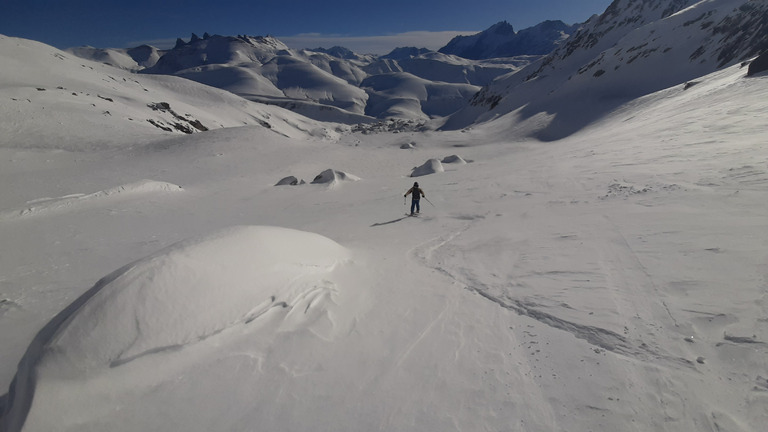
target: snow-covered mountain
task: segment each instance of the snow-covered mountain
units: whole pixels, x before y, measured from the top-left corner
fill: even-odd
[[[444,47],[438,50],[440,53],[450,54],[470,59],[483,59],[507,57],[515,57],[523,55],[547,55],[566,40],[578,29],[580,25],[568,25],[560,21],[546,21],[532,27],[516,32],[508,22],[502,21],[484,31],[474,35],[466,36],[458,36],[453,39]]]
[[[12,122],[0,122],[0,142],[3,147],[85,149],[139,144],[170,133],[183,134],[248,125],[256,125],[286,136],[305,136],[316,133],[326,126],[285,110],[251,102],[229,92],[176,77],[160,75],[139,75],[101,63],[92,62],[34,41],[0,36],[0,56],[3,60],[0,70],[0,80],[6,100],[0,107],[0,117],[17,119]]]
[[[558,21],[550,21],[516,32],[504,21],[476,35],[456,38],[437,53],[415,48],[400,48],[385,56],[358,55],[344,48],[293,50],[273,37],[191,35],[189,42],[179,39],[174,49],[162,54],[144,47],[131,51],[77,49],[74,53],[146,74],[175,75],[228,91],[252,101],[280,106],[316,120],[343,122],[348,124],[371,123],[377,119],[394,118],[424,121],[445,118],[443,129],[460,129],[516,112],[520,127],[542,139],[555,139],[584,127],[621,102],[676,84],[681,84],[728,65],[754,57],[767,47],[765,1],[729,0],[616,0],[601,14],[580,25],[570,26]],[[596,99],[606,105],[604,110],[582,109]],[[529,54],[505,59],[488,57],[507,56],[524,53]],[[555,50],[541,59],[536,55]]]
[[[100,62],[123,69],[133,71],[139,71],[154,66],[165,52],[149,45],[142,45],[131,49],[96,48],[87,46],[71,48],[64,51],[79,57]]]
[[[620,104],[637,97],[675,85],[680,85],[721,68],[752,58],[768,47],[768,2],[761,0],[615,0],[602,15],[592,17],[581,29],[551,54],[516,73],[502,78],[485,88],[474,97],[471,105],[451,117],[444,127],[455,129],[513,114],[507,121],[513,121],[537,137],[548,140],[561,138],[586,126]]]
[[[201,38],[195,36],[187,43],[180,41],[152,67],[142,70],[142,73],[175,75],[227,90],[251,100],[278,105],[319,120],[329,120],[329,110],[348,114],[348,123],[369,122],[376,118],[394,117],[427,119],[446,115],[445,106],[459,107],[466,104],[468,94],[472,94],[497,77],[515,70],[519,63],[480,62],[429,52],[396,50],[389,55],[381,57],[357,55],[342,48],[326,50],[292,50],[273,37],[255,37],[247,36],[229,37],[214,35]],[[407,79],[415,81],[435,81],[430,93],[425,93],[420,86],[399,86],[383,93],[380,88],[368,88],[364,82],[401,82],[376,75],[407,74]],[[427,98],[451,102],[436,110]],[[399,105],[408,104],[408,109],[381,109],[382,105]],[[392,100],[382,102],[382,98]]]
[[[429,119],[446,115],[445,106],[460,107],[468,102],[467,94],[476,92],[499,76],[518,69],[532,60],[529,55],[502,61],[476,61],[416,48],[399,48],[385,56],[359,55],[345,48],[292,50],[272,36],[223,36],[206,34],[202,37],[193,34],[188,42],[178,38],[175,48],[164,52],[155,50],[150,56],[144,47],[128,50],[97,49],[86,47],[69,50],[75,55],[145,74],[174,75],[226,90],[250,100],[281,106],[317,120],[343,121],[349,124],[373,122],[378,118],[395,117],[417,119]],[[386,78],[375,75],[406,74],[414,81],[433,81],[429,95],[413,86],[415,92],[407,94],[402,86],[387,93],[363,86],[363,81],[387,82]],[[408,110],[381,110],[382,98],[393,97],[385,105],[409,105]],[[436,104],[428,101],[427,96],[450,103],[435,111]]]

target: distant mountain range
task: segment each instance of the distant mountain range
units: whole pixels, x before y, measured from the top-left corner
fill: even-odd
[[[502,118],[542,140],[556,139],[577,132],[625,102],[679,84],[681,89],[694,84],[698,78],[719,69],[751,59],[768,50],[768,2],[761,0],[615,0],[604,12],[575,27],[551,20],[518,32],[503,21],[476,35],[455,38],[437,52],[413,47],[401,47],[384,56],[360,55],[342,47],[293,50],[271,36],[247,36],[193,35],[189,41],[179,39],[173,49],[164,51],[146,45],[127,50],[80,48],[69,50],[75,55],[146,75],[174,75],[227,91],[251,101],[282,107],[314,120],[351,124],[371,124],[383,119],[415,120],[441,129],[460,129]]]
[[[342,47],[293,50],[275,38],[267,36],[225,36],[204,34],[201,38],[194,33],[188,42],[178,39],[174,48],[165,52],[146,45],[126,50],[83,47],[69,50],[75,55],[145,74],[175,75],[229,91],[250,100],[282,106],[317,120],[340,119],[348,123],[366,122],[386,118],[429,119],[445,116],[465,106],[475,93],[498,77],[515,71],[546,53],[567,38],[573,28],[561,22],[549,21],[516,34],[508,23],[502,22],[468,39],[455,39],[442,50],[457,52],[437,52],[415,47],[400,47],[383,56],[360,55]]]

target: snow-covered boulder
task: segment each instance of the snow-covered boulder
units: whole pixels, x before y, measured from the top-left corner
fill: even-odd
[[[444,158],[441,162],[444,164],[457,164],[462,165],[467,163],[463,158],[457,155],[452,155]]]
[[[305,180],[299,180],[297,177],[293,176],[289,176],[282,179],[275,184],[275,186],[292,185],[296,185],[305,184]]]
[[[327,169],[321,173],[316,176],[312,182],[312,184],[333,184],[342,181],[356,181],[360,180],[360,178],[351,174],[336,170],[332,169]]]
[[[444,172],[444,168],[440,160],[436,159],[430,159],[422,165],[418,167],[414,168],[410,176],[415,177],[423,176],[437,173]]]

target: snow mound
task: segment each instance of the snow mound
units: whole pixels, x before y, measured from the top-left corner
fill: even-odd
[[[444,172],[444,168],[440,160],[436,159],[430,159],[422,165],[418,167],[414,168],[410,176],[415,177],[423,176],[437,173]]]
[[[360,178],[351,174],[336,170],[331,169],[327,169],[316,176],[312,182],[312,184],[327,184],[331,185],[343,181],[359,181]]]
[[[65,196],[53,198],[42,198],[28,201],[25,208],[0,212],[0,220],[21,217],[28,217],[69,210],[80,209],[88,205],[107,200],[111,202],[123,199],[141,197],[153,194],[183,191],[181,186],[171,183],[145,179],[135,182],[103,190],[89,194],[70,194]]]
[[[29,411],[26,427],[37,422],[58,421],[46,415],[47,409],[69,403],[51,394],[46,383],[65,381],[76,387],[98,374],[112,393],[139,385],[155,386],[160,381],[169,379],[168,372],[191,362],[197,364],[207,357],[189,354],[201,350],[216,353],[244,337],[251,340],[257,338],[259,329],[270,328],[272,334],[291,332],[307,328],[324,339],[332,340],[334,328],[342,320],[328,311],[336,305],[338,290],[332,275],[337,266],[350,260],[350,252],[339,244],[321,235],[290,229],[261,226],[241,226],[227,229],[201,238],[184,241],[120,269],[104,278],[51,321],[32,342],[20,364],[10,396],[8,418],[11,424],[23,422]],[[147,370],[153,370],[153,377],[145,379]]]
[[[457,164],[461,165],[466,164],[468,162],[461,157],[457,155],[452,155],[444,158],[443,157],[442,163],[445,164]]]
[[[297,177],[293,176],[287,176],[278,181],[275,185],[276,186],[282,186],[289,185],[293,186],[302,184],[306,184],[304,180],[299,180]]]
[[[165,349],[182,347],[214,335],[233,325],[251,322],[274,307],[290,308],[301,302],[310,307],[313,300],[329,294],[327,289],[313,283],[350,256],[343,247],[329,239],[312,233],[272,227],[235,227],[202,238],[185,241],[118,271],[58,333],[55,345],[80,367],[116,366]]]

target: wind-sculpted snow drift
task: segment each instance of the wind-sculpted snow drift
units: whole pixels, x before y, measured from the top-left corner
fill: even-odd
[[[170,183],[145,179],[135,182],[114,187],[88,194],[70,194],[65,196],[53,198],[42,198],[30,201],[21,209],[0,211],[0,220],[36,216],[53,213],[58,213],[70,210],[80,210],[92,204],[107,200],[111,202],[130,198],[141,199],[157,194],[174,193],[184,190],[181,186]]]
[[[245,226],[227,229],[199,239],[184,241],[120,269],[104,278],[52,320],[32,342],[20,364],[3,417],[3,430],[69,430],[82,416],[100,416],[115,400],[124,403],[149,389],[161,387],[178,392],[173,383],[177,376],[203,369],[221,361],[222,352],[246,349],[241,343],[244,336],[250,341],[269,340],[273,335],[307,329],[323,339],[332,339],[344,320],[332,311],[344,289],[333,281],[336,268],[350,260],[350,253],[337,243],[320,235],[282,228]],[[87,399],[62,397],[84,387],[90,388]],[[64,423],[55,413],[63,411],[75,414]]]
[[[361,179],[356,176],[342,171],[331,169],[327,169],[322,172],[316,176],[312,182],[312,184],[327,184],[332,186],[344,181],[358,181]]]
[[[410,177],[417,177],[424,176],[437,173],[444,172],[445,170],[440,160],[432,158],[434,159],[430,159],[420,166],[413,168]]]

